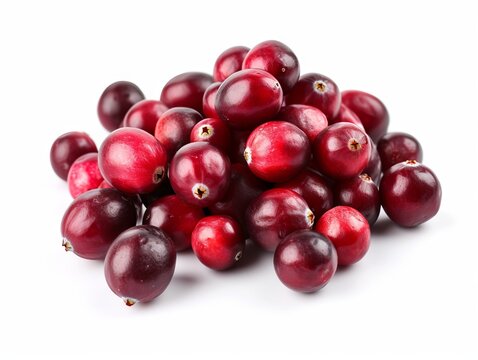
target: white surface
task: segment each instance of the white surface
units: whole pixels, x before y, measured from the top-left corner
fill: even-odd
[[[477,14],[468,1],[393,2],[274,1],[266,5],[258,1],[204,2],[126,1],[97,2],[93,5],[58,1],[3,1],[0,6],[1,187],[2,191],[0,269],[1,278],[0,337],[0,359],[49,357],[94,358],[98,353],[118,358],[202,358],[207,352],[210,358],[237,358],[260,353],[281,358],[407,358],[411,357],[477,359],[478,322],[477,237],[477,78],[478,56]],[[149,305],[127,308],[106,286],[101,262],[86,261],[65,253],[60,245],[60,218],[71,200],[65,184],[50,171],[49,148],[56,136],[71,130],[87,130],[99,144],[105,135],[96,117],[96,100],[106,85],[121,78],[137,83],[149,98],[158,98],[162,86],[172,76],[188,70],[210,71],[217,54],[232,45],[252,45],[267,39],[278,39],[289,45],[299,57],[303,72],[316,71],[332,77],[342,89],[363,89],[379,96],[388,106],[391,116],[390,130],[411,132],[422,142],[425,162],[441,179],[443,190],[442,208],[437,217],[414,231],[381,224],[367,256],[359,264],[337,274],[325,289],[311,296],[295,293],[282,286],[273,272],[270,254],[254,259],[248,267],[218,274],[201,266],[191,253],[179,256],[174,280],[161,298]]]

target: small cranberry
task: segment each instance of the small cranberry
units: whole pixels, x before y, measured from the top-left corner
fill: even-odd
[[[329,125],[331,125],[340,122],[345,122],[352,123],[358,126],[364,130],[363,124],[362,123],[359,117],[351,110],[345,105],[342,102],[339,109],[339,111],[336,117],[332,119],[329,119]]]
[[[415,160],[418,162],[422,162],[423,158],[423,153],[421,145],[416,138],[409,134],[398,132],[391,132],[393,133],[388,133],[381,137],[377,144],[377,148],[380,158],[383,170],[384,171],[396,164],[408,160]]]
[[[306,134],[312,144],[320,132],[328,126],[327,118],[322,111],[312,106],[297,104],[296,104],[283,107],[277,118],[291,123],[297,126]]]
[[[221,84],[220,82],[216,82],[214,83],[213,83],[208,87],[204,93],[203,98],[203,111],[202,111],[205,116],[206,117],[219,119],[219,115],[217,113],[215,108],[215,104],[217,92]]]
[[[156,124],[158,120],[163,113],[168,110],[168,107],[159,101],[153,100],[142,100],[132,106],[126,114],[123,123],[122,127],[132,127],[141,129],[153,135],[154,135]]]
[[[72,197],[75,198],[87,191],[98,188],[103,181],[103,178],[98,166],[98,153],[95,152],[82,155],[73,163],[68,174],[68,179],[67,179],[69,191]]]
[[[214,65],[213,74],[213,79],[217,82],[221,82],[227,79],[231,75],[236,72],[241,70],[244,58],[250,50],[248,47],[240,46],[236,46],[228,49],[221,53],[217,59]]]
[[[190,141],[193,142],[205,141],[216,147],[222,151],[226,154],[229,153],[231,145],[231,132],[229,128],[224,121],[216,118],[207,118],[198,122],[192,129],[190,133]]]

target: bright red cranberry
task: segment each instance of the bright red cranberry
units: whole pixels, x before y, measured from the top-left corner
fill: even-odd
[[[271,75],[263,70],[251,69],[246,69],[235,73],[225,80],[221,85],[216,96],[215,108],[220,118],[232,127],[238,129],[252,129],[265,121],[274,117],[279,111],[282,105],[283,95],[279,82]]]
[[[328,126],[328,122],[324,113],[320,110],[312,106],[297,104],[285,106],[278,115],[278,119],[289,122],[297,126],[306,134],[310,141],[312,143],[320,132]]]
[[[131,107],[125,116],[122,127],[132,127],[141,129],[153,135],[154,135],[156,124],[161,115],[168,110],[168,107],[159,101],[153,100],[142,100]]]
[[[229,154],[230,159],[232,163],[241,163],[247,166],[247,163],[244,157],[244,153],[246,146],[247,140],[252,132],[248,130],[242,131],[235,130],[231,132],[231,150]]]
[[[370,139],[364,131],[355,125],[348,123],[337,123],[328,127],[320,133],[313,145],[313,152],[316,163],[320,172],[325,175],[337,180],[349,178],[359,175],[367,165],[369,161],[371,150]]]
[[[220,150],[206,142],[196,142],[185,145],[176,153],[171,162],[169,173],[169,178],[175,193],[182,197],[187,203],[201,207],[207,207],[219,201],[226,194],[230,179],[230,160]]]
[[[251,171],[258,177],[266,181],[273,182],[283,182],[292,178],[300,172],[306,165],[310,158],[310,143],[305,133],[296,126],[290,123],[282,121],[271,121],[263,124],[256,128],[250,135],[247,141],[244,156]]]
[[[358,126],[363,129],[364,129],[363,125],[359,117],[351,110],[345,105],[342,102],[339,109],[339,111],[336,117],[332,119],[329,119],[329,125],[331,125],[340,122],[345,122],[352,123]]]
[[[251,203],[246,212],[246,223],[250,238],[267,251],[274,251],[277,246],[282,239],[289,234],[297,230],[310,229],[314,222],[314,215],[303,198],[292,190],[278,188],[269,190],[263,193]]]
[[[326,115],[327,119],[334,119],[338,114],[341,102],[341,95],[337,85],[329,78],[323,75],[315,73],[308,73],[300,77],[299,80],[294,87],[288,94],[286,101],[287,105],[294,104],[301,104],[313,106],[321,110]]]
[[[375,143],[386,133],[389,123],[389,114],[384,104],[379,99],[372,95],[365,92],[354,90],[342,91],[342,102],[359,117],[368,135],[369,135]]]
[[[286,236],[280,243],[274,253],[274,267],[277,275],[283,284],[293,290],[307,293],[317,291],[326,285],[336,272],[337,266],[337,253],[330,241],[322,235],[310,230],[298,230]]]
[[[200,72],[187,72],[176,76],[167,82],[161,93],[160,101],[170,108],[177,107],[186,107],[191,108],[199,112],[202,112],[202,105],[204,92],[213,82],[211,75]]]
[[[315,231],[321,233],[331,241],[337,252],[338,260],[338,264],[342,266],[352,265],[362,259],[368,250],[370,245],[370,227],[368,222],[360,212],[348,206],[337,206],[326,212],[318,221],[315,227]]]
[[[217,92],[221,84],[220,82],[215,82],[210,85],[206,90],[203,96],[203,113],[206,117],[219,119],[219,116],[216,111],[215,107],[215,103]]]
[[[379,187],[382,206],[390,219],[399,225],[405,227],[415,227],[427,221],[436,215],[440,207],[442,193],[440,183],[438,179],[432,170],[414,160],[409,160],[392,166],[384,173]]]
[[[229,128],[224,121],[216,118],[207,118],[198,122],[192,129],[190,135],[190,141],[193,142],[205,141],[216,147],[222,151],[226,154],[229,153],[231,145],[231,132]]]
[[[233,266],[242,256],[245,245],[245,239],[242,234],[239,224],[233,219],[227,216],[217,215],[202,218],[197,224],[192,234],[192,249],[200,261],[209,268],[216,270],[224,270]]]
[[[103,181],[103,178],[98,166],[98,153],[95,152],[82,155],[73,163],[68,174],[68,179],[67,179],[69,191],[72,197],[75,198],[87,191],[98,188]]]
[[[101,123],[106,130],[112,131],[120,127],[125,115],[132,106],[145,98],[141,90],[133,83],[125,81],[119,81],[112,84],[105,89],[100,98],[98,103],[97,110],[98,116]]]
[[[99,167],[104,178],[108,182],[117,189],[123,192],[130,193],[146,193],[154,191],[159,185],[165,175],[167,163],[167,154],[161,143],[150,134],[141,129],[131,128],[122,128],[113,132],[105,139],[100,148],[99,155]]]
[[[373,180],[376,184],[379,184],[382,173],[382,167],[380,157],[376,146],[374,142],[372,140],[371,142],[371,152],[368,164],[363,171],[363,173],[365,173],[369,175]]]
[[[152,192],[143,194],[139,194],[142,202],[146,208],[150,206],[153,202],[160,198],[170,195],[174,195],[174,191],[172,188],[168,177],[165,177],[162,181],[160,185]]]
[[[176,253],[172,240],[163,232],[155,227],[142,225],[131,228],[121,233],[111,246],[106,257],[104,267],[106,281],[113,292],[124,300],[126,305],[131,306],[138,302],[148,302],[161,295],[170,283],[175,269],[176,259]]]
[[[265,41],[257,45],[248,52],[244,59],[242,66],[243,69],[260,69],[269,73],[278,80],[284,93],[289,92],[297,82],[300,74],[300,70],[298,58],[288,46],[278,41],[271,40],[269,41]]]
[[[82,194],[73,201],[64,214],[61,226],[61,231],[63,238],[63,245],[66,251],[71,251],[81,257],[88,259],[100,259],[104,258],[110,245],[117,236],[123,231],[131,227],[136,225],[137,217],[137,213],[134,204],[129,197],[114,189],[95,189]]]
[[[409,134],[400,132],[391,132],[393,133],[388,133],[381,137],[377,144],[377,149],[380,156],[383,171],[398,163],[408,160],[415,160],[418,162],[422,162],[423,158],[423,153],[421,145],[416,138]]]
[[[241,70],[244,58],[250,50],[248,47],[240,46],[236,46],[228,49],[221,53],[217,59],[214,65],[213,74],[213,79],[217,82],[221,82],[227,79],[231,75],[236,72]]]

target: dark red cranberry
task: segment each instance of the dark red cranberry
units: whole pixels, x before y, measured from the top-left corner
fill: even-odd
[[[271,75],[263,70],[251,69],[246,69],[235,73],[225,80],[221,85],[216,96],[215,108],[220,118],[232,127],[238,129],[252,129],[262,123],[274,117],[279,111],[282,104],[283,94],[279,82]]]
[[[121,233],[111,246],[106,257],[104,267],[106,281],[113,292],[124,300],[127,306],[131,306],[138,302],[149,302],[164,292],[171,280],[175,269],[176,259],[176,253],[172,240],[163,232],[155,227],[142,225],[131,228]]]
[[[257,45],[248,52],[244,59],[242,66],[243,69],[260,69],[269,73],[278,80],[284,93],[289,92],[297,82],[300,74],[300,70],[298,58],[288,46],[278,41],[271,40],[269,41],[265,41]]]
[[[278,116],[278,119],[289,122],[297,126],[306,134],[310,141],[312,143],[320,132],[328,126],[328,122],[324,113],[320,110],[312,106],[297,104],[284,106]]]
[[[379,99],[372,95],[365,92],[354,90],[342,91],[342,102],[359,117],[368,135],[369,135],[375,143],[386,133],[389,123],[389,114],[384,104]]]
[[[338,114],[341,102],[341,95],[337,85],[329,78],[323,75],[315,73],[308,73],[300,77],[299,80],[294,87],[288,94],[286,101],[287,105],[294,104],[301,104],[313,106],[321,110],[326,115],[327,119],[334,119]]]
[[[398,163],[408,160],[415,160],[418,162],[422,162],[423,158],[423,153],[421,145],[416,138],[409,134],[400,132],[391,132],[393,133],[388,133],[381,137],[377,144],[377,149],[380,156],[383,171]]]
[[[168,107],[159,101],[153,100],[142,100],[131,107],[124,117],[123,127],[132,127],[141,129],[153,135],[154,135],[156,124],[161,115],[168,110]]]
[[[243,131],[237,130],[231,131],[231,150],[229,154],[230,159],[232,163],[241,163],[247,166],[247,163],[244,157],[244,152],[246,148],[247,139],[249,138],[251,131],[247,130]]]
[[[61,231],[63,238],[63,245],[66,251],[71,251],[81,257],[88,259],[100,259],[104,258],[110,245],[121,232],[131,227],[136,225],[137,217],[137,213],[134,204],[129,197],[114,189],[95,189],[82,194],[75,199],[68,208],[65,213],[61,225]]]
[[[266,181],[273,182],[283,182],[292,178],[300,172],[307,164],[310,158],[310,143],[305,133],[296,126],[290,123],[282,121],[271,121],[263,124],[253,130],[247,141],[244,156],[249,167],[256,176]]]
[[[238,71],[242,68],[243,61],[245,57],[249,51],[249,47],[240,46],[236,46],[228,49],[221,53],[217,59],[214,65],[213,73],[213,77],[214,81],[219,82],[226,80],[229,76]]]
[[[359,117],[351,110],[345,105],[342,102],[339,109],[339,111],[336,117],[332,119],[329,119],[329,125],[331,125],[340,122],[347,122],[352,123],[358,126],[363,129],[364,129],[363,125]]]
[[[206,142],[196,142],[185,145],[176,153],[171,162],[169,173],[169,178],[175,193],[182,197],[187,203],[201,207],[207,207],[219,201],[226,194],[230,179],[230,160],[220,150]]]
[[[171,195],[159,199],[153,202],[147,209],[142,220],[144,225],[151,225],[159,228],[165,232],[170,236],[174,243],[176,251],[181,251],[191,247],[191,235],[198,221],[205,216],[201,208],[188,204],[183,201],[176,195]]]
[[[192,129],[190,135],[190,141],[193,142],[205,141],[216,147],[222,151],[226,154],[229,153],[231,145],[231,132],[229,128],[224,121],[216,118],[207,118],[198,122]]]
[[[164,177],[166,172],[167,160],[167,155],[165,150],[161,143],[150,134],[141,129],[131,128],[122,128],[113,132],[105,139],[100,148],[99,155],[99,167],[104,179],[117,189],[123,192],[130,193],[146,193],[154,191],[159,185]]]
[[[211,75],[200,72],[187,72],[176,76],[167,82],[161,93],[160,101],[170,108],[177,107],[188,107],[200,112],[202,111],[202,104],[204,92],[213,82]]]
[[[246,212],[246,223],[250,238],[266,250],[273,252],[282,239],[289,234],[297,230],[310,229],[314,222],[314,215],[303,198],[292,190],[278,188],[269,190],[263,193],[251,203]]]
[[[209,268],[216,270],[224,270],[233,266],[242,256],[245,245],[245,241],[239,225],[235,220],[227,216],[217,215],[202,218],[197,224],[192,234],[192,249],[200,261]]]
[[[206,90],[203,96],[203,113],[206,117],[219,119],[219,116],[216,111],[215,107],[215,103],[217,92],[221,84],[220,82],[215,82],[210,85]]]
[[[432,170],[414,160],[409,160],[392,166],[384,173],[379,187],[382,206],[390,219],[399,225],[405,227],[415,227],[427,221],[436,215],[440,207],[442,193],[440,183],[438,179]]]
[[[160,185],[152,192],[143,194],[140,194],[140,196],[141,200],[145,207],[149,207],[151,203],[160,198],[170,195],[174,195],[174,191],[172,188],[168,177],[165,177],[162,181]]]
[[[103,181],[103,178],[98,166],[98,153],[95,152],[82,155],[71,166],[67,179],[69,191],[72,197],[75,198],[87,191],[98,188]]]
[[[367,165],[370,157],[371,147],[370,140],[365,132],[354,124],[346,123],[338,123],[330,126],[323,130],[319,135],[313,145],[313,152],[316,163],[320,172],[325,175],[337,180],[349,178],[359,175]]]
[[[98,151],[94,142],[89,135],[83,132],[69,132],[58,137],[53,143],[50,150],[50,159],[51,165],[55,173],[63,180],[67,180],[69,170],[74,161],[79,157],[84,154]]]
[[[338,260],[338,264],[344,266],[351,265],[361,260],[368,250],[370,245],[370,227],[368,222],[360,212],[348,206],[337,206],[328,211],[320,217],[315,227],[315,231],[321,233],[331,241],[337,252]]]
[[[337,266],[337,253],[330,241],[322,235],[310,230],[298,230],[286,236],[280,243],[274,253],[274,267],[277,275],[283,284],[293,290],[307,293],[317,291],[326,285],[336,272]]]
[[[145,98],[145,97],[141,90],[133,83],[125,81],[119,81],[112,84],[105,89],[100,98],[98,103],[97,110],[98,116],[101,123],[106,130],[112,131],[120,127],[120,125],[129,109],[135,104]]]
[[[363,171],[363,173],[365,173],[369,175],[373,180],[376,184],[379,184],[382,173],[382,167],[380,157],[375,144],[372,140],[371,143],[371,152],[368,164]]]

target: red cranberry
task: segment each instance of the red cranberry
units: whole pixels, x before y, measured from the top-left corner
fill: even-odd
[[[141,219],[142,216],[143,206],[141,198],[138,194],[133,194],[135,195],[125,195],[134,203],[137,213],[137,219]],[[115,188],[111,185],[107,181],[103,180],[98,187],[98,189],[104,189]]]
[[[296,193],[290,190],[277,188],[266,191],[251,203],[246,212],[246,222],[250,238],[266,250],[273,252],[282,239],[293,231],[304,229],[310,229],[314,222],[314,215],[303,198]]]
[[[247,163],[244,157],[244,152],[246,148],[247,139],[251,133],[249,130],[241,131],[236,130],[231,132],[231,150],[229,155],[231,162],[236,163],[241,163],[247,166]]]
[[[252,129],[260,124],[273,117],[278,113],[281,107],[283,97],[282,90],[278,81],[271,75],[263,70],[251,69],[246,69],[235,73],[225,80],[221,85],[216,96],[215,108],[221,119],[225,121],[232,127],[239,129]]]
[[[310,141],[312,143],[320,132],[328,126],[328,122],[324,113],[320,110],[314,107],[306,105],[297,104],[285,106],[278,115],[278,119],[289,122],[297,126],[306,134]]]
[[[423,158],[423,154],[421,146],[417,139],[410,134],[398,132],[391,132],[393,133],[388,133],[381,137],[377,145],[377,149],[380,156],[383,171],[398,163],[408,160],[415,160],[422,163]]]
[[[204,92],[213,83],[212,78],[209,74],[198,72],[188,72],[176,76],[167,82],[161,93],[160,101],[170,108],[177,107],[188,107],[200,112],[202,111],[202,104]]]
[[[176,252],[172,241],[165,233],[155,227],[142,225],[134,227],[121,233],[111,246],[106,257],[104,267],[106,281],[113,292],[124,300],[127,306],[131,306],[138,302],[149,302],[164,292],[171,280],[175,269],[176,259]]]
[[[192,247],[194,252],[200,261],[209,268],[216,270],[224,270],[233,266],[242,256],[245,245],[245,241],[238,223],[233,219],[227,216],[213,215],[201,219],[197,224],[192,234]]]
[[[247,141],[244,156],[251,170],[257,177],[270,182],[281,182],[289,180],[299,173],[306,165],[310,158],[310,143],[305,133],[296,126],[290,123],[282,121],[270,121],[259,126],[251,133]]]
[[[319,170],[323,174],[337,180],[353,177],[359,175],[367,165],[370,157],[371,147],[369,138],[365,132],[355,125],[348,123],[337,123],[328,127],[320,133],[313,145],[313,151],[315,160]]]
[[[286,236],[279,244],[274,254],[274,267],[277,275],[283,284],[293,290],[303,292],[313,292],[318,290],[326,285],[336,272],[337,266],[337,253],[330,241],[322,235],[310,230],[298,230]]]
[[[339,111],[336,117],[332,119],[329,119],[329,125],[331,125],[340,122],[345,122],[352,123],[358,126],[363,129],[364,129],[363,125],[359,117],[351,110],[345,105],[342,102],[339,109]]]
[[[363,171],[363,173],[365,173],[369,175],[373,180],[376,184],[379,184],[382,173],[382,167],[380,157],[375,144],[372,140],[371,143],[371,152],[368,164]]]
[[[278,41],[271,40],[269,41],[265,41],[257,45],[248,52],[244,59],[242,66],[243,69],[260,69],[269,73],[279,81],[284,93],[289,92],[297,82],[299,78],[300,72],[299,62],[297,57],[288,46]]]
[[[153,202],[160,198],[170,195],[174,195],[174,191],[172,188],[168,177],[165,177],[162,181],[160,185],[154,191],[149,193],[141,194],[140,195],[141,200],[145,207],[149,207]]]
[[[238,71],[242,68],[243,61],[245,57],[249,51],[249,48],[242,46],[236,46],[228,49],[221,53],[217,59],[214,65],[213,76],[214,81],[219,82],[226,80],[229,76]]]
[[[207,118],[198,122],[192,129],[190,135],[190,141],[193,142],[205,141],[213,145],[226,154],[229,152],[231,144],[231,133],[227,125],[222,120],[214,118]]]
[[[323,75],[315,73],[308,73],[300,77],[299,80],[294,87],[288,94],[286,101],[287,105],[294,104],[301,104],[314,106],[322,111],[326,115],[327,119],[334,119],[338,114],[341,102],[341,95],[337,85],[329,78]]]
[[[221,84],[220,82],[215,82],[210,85],[206,90],[203,96],[203,113],[206,117],[219,119],[219,116],[216,111],[215,107],[215,103],[217,92]]]
[[[321,233],[331,241],[337,252],[338,260],[338,264],[342,266],[352,265],[362,259],[368,250],[370,245],[370,227],[368,222],[360,212],[348,206],[337,206],[326,212],[318,221],[315,227],[315,231]]]
[[[103,178],[98,166],[98,153],[95,152],[82,155],[71,166],[67,179],[69,191],[72,197],[75,198],[87,191],[98,188],[103,181]]]
[[[98,116],[101,123],[106,130],[112,131],[120,127],[120,125],[129,109],[135,104],[145,98],[141,90],[133,83],[125,81],[119,81],[112,84],[105,89],[100,98],[98,103],[97,110]]]
[[[394,165],[384,173],[379,187],[382,206],[390,219],[399,225],[405,227],[415,227],[427,221],[436,215],[440,207],[442,193],[440,183],[438,179],[432,170],[414,160],[410,160]]]
[[[171,162],[169,173],[169,178],[175,193],[182,197],[185,202],[202,207],[207,207],[219,201],[226,194],[230,179],[230,164],[229,160],[220,150],[206,142],[196,142],[185,145],[176,153]]]
[[[153,100],[142,100],[131,107],[124,117],[123,127],[132,127],[141,129],[153,135],[154,135],[156,124],[158,120],[163,113],[168,110],[168,107],[159,101]]]
[[[372,95],[365,92],[354,90],[350,90],[342,92],[342,102],[359,117],[368,135],[371,137],[374,142],[378,141],[380,137],[386,133],[389,123],[389,114],[384,104],[379,99]]]
[[[132,201],[125,195],[114,189],[95,189],[82,194],[73,201],[64,214],[61,226],[61,231],[63,238],[63,245],[66,251],[72,251],[79,256],[88,259],[100,259],[104,258],[110,245],[117,236],[123,231],[131,227],[136,225],[137,215],[135,207]]]
[[[104,141],[100,148],[99,155],[99,167],[104,178],[107,181],[118,190],[128,193],[146,193],[154,191],[160,184],[166,172],[167,158],[166,152],[162,145],[150,134],[140,129],[132,128],[121,128],[110,134]]]

